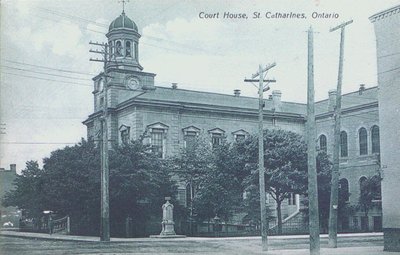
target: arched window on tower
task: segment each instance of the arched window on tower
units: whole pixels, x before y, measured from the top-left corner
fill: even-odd
[[[132,47],[131,40],[130,42],[129,40],[125,42],[125,52],[126,50],[125,55],[127,57],[132,57],[132,49],[131,45]]]
[[[340,136],[340,149],[341,157],[348,157],[348,146],[347,133],[345,131],[341,131]]]
[[[367,130],[364,128],[360,128],[359,131],[359,149],[360,155],[367,155],[368,153],[368,145]]]
[[[116,40],[115,47],[115,54],[117,57],[121,57],[122,55],[123,48],[122,46],[122,42],[118,40],[117,42]]]
[[[344,199],[344,201],[349,201],[349,195],[350,197],[349,188],[349,183],[347,179],[344,178],[339,181],[339,197],[343,197]]]
[[[320,150],[325,152],[326,154],[327,150],[327,139],[325,135],[321,135],[319,138],[319,144]]]
[[[379,127],[375,125],[376,126],[373,126],[371,131],[372,143],[372,153],[379,153],[380,151],[380,142]]]
[[[110,49],[110,59],[113,59],[115,52],[115,48],[114,41],[110,41],[109,43]]]

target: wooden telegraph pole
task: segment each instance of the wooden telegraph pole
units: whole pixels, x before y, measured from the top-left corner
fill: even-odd
[[[102,136],[101,143],[101,214],[100,237],[100,241],[109,242],[110,240],[110,231],[109,208],[109,187],[108,146],[109,139],[108,138],[108,124],[107,120],[108,116],[108,85],[107,64],[110,58],[108,53],[109,47],[107,43],[90,42],[89,44],[102,47],[102,51],[96,50],[90,50],[90,52],[100,54],[103,56],[103,59],[90,59],[90,61],[103,62],[104,64],[104,69],[103,73],[104,79],[104,102],[103,115],[101,119],[101,132]]]
[[[331,186],[330,206],[329,215],[329,247],[333,248],[337,248],[337,231],[338,197],[339,168],[339,161],[340,139],[340,125],[341,103],[342,85],[343,63],[344,43],[345,27],[353,22],[351,19],[350,21],[343,23],[338,26],[334,28],[330,29],[330,32],[340,29],[341,31],[340,51],[339,60],[339,66],[337,88],[337,92],[336,103],[334,113],[334,131],[333,164]]]
[[[276,63],[268,65],[263,69],[261,65],[259,65],[259,69],[257,73],[252,75],[252,79],[245,79],[244,82],[251,82],[258,88],[259,100],[259,110],[258,114],[259,120],[259,180],[260,202],[261,224],[262,246],[263,251],[268,251],[267,233],[268,235],[268,224],[266,203],[265,180],[264,152],[263,139],[263,108],[264,104],[263,97],[263,92],[269,90],[269,83],[277,81],[273,80],[265,80],[266,75],[268,70],[274,67]],[[252,82],[259,82],[258,87]],[[259,76],[258,80],[254,79]],[[266,82],[266,84],[263,83]]]
[[[314,68],[313,57],[314,59],[313,50],[313,31],[311,27],[308,31],[308,82],[307,105],[307,144],[308,166],[308,185],[309,207],[309,221],[310,243],[310,255],[320,255],[320,240],[319,221],[318,198],[317,178],[316,161],[316,147],[315,140],[316,134],[314,94]]]

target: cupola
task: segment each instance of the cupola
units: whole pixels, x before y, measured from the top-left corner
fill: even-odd
[[[139,63],[139,51],[138,46],[140,35],[138,32],[138,28],[134,21],[127,16],[123,10],[121,15],[111,22],[108,33],[106,35],[108,39],[108,44],[110,47],[110,51],[111,61],[109,63],[107,68],[115,68],[127,70],[138,71],[142,71],[143,67]]]

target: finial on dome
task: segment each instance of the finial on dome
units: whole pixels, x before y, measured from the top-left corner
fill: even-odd
[[[125,13],[124,11],[125,7],[125,3],[129,2],[129,0],[120,0],[117,2],[122,3],[122,8],[123,6],[122,11],[123,16]]]

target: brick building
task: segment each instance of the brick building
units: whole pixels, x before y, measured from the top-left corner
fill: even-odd
[[[144,72],[139,62],[138,42],[140,37],[136,24],[123,13],[112,22],[106,35],[111,49],[111,61],[106,67],[107,83],[102,72],[94,78],[94,112],[83,122],[87,127],[88,140],[99,136],[103,105],[107,102],[109,113],[107,122],[111,147],[147,134],[146,141],[155,148],[160,157],[165,158],[177,154],[193,136],[207,135],[213,145],[218,145],[224,138],[231,142],[257,132],[258,115],[258,98],[241,96],[238,89],[231,95],[180,89],[176,83],[169,88],[153,86],[155,74]],[[362,86],[360,90],[343,96],[343,138],[341,166],[341,182],[343,186],[347,185],[350,193],[350,203],[357,203],[360,179],[377,173],[377,156],[380,150],[376,146],[379,135],[377,88],[366,88]],[[282,93],[276,89],[265,102],[264,115],[264,127],[288,130],[304,135],[306,116],[306,105],[301,103],[287,102],[281,100]],[[329,99],[321,101],[316,104],[318,138],[320,148],[330,153],[333,139],[333,105],[335,93],[330,91]],[[300,204],[298,195],[294,195],[284,203],[283,218],[292,218],[299,213]],[[348,226],[357,223],[356,228],[361,228],[361,220],[367,227],[374,218],[367,221],[358,215],[345,221]],[[183,180],[179,185],[178,198],[185,205],[187,184]],[[105,89],[108,95],[105,99]],[[377,210],[376,216],[380,215]]]

